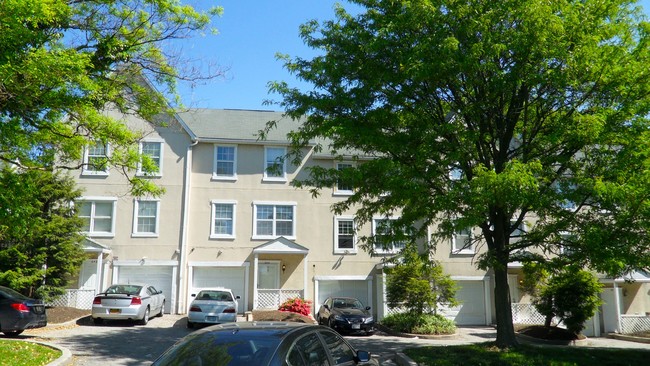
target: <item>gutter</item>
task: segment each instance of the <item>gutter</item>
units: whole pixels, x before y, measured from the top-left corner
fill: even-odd
[[[182,216],[181,236],[179,266],[179,275],[178,279],[179,285],[177,312],[179,314],[185,314],[185,301],[187,297],[187,284],[185,279],[187,268],[187,251],[188,231],[190,195],[191,191],[190,187],[191,181],[191,172],[193,152],[193,147],[199,143],[198,139],[192,138],[191,143],[187,148],[184,170],[184,175],[181,216]]]

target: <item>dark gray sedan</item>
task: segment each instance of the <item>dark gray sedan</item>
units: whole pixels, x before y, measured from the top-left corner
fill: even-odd
[[[206,327],[183,338],[159,357],[151,366],[174,366],[178,365],[193,366],[207,365],[216,366],[267,366],[356,365],[379,365],[377,360],[371,358],[369,352],[356,350],[339,334],[326,327],[312,324],[285,322],[237,322]]]
[[[0,331],[9,337],[14,337],[20,334],[26,329],[45,327],[47,324],[47,319],[45,306],[42,301],[27,297],[10,288],[0,286]]]

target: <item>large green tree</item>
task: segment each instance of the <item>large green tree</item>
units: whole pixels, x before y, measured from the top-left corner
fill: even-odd
[[[10,168],[5,168],[0,171],[0,184],[3,188],[0,192],[0,284],[10,287],[27,295],[49,299],[53,296],[61,294],[71,278],[77,273],[84,256],[81,244],[83,237],[80,233],[83,223],[77,216],[72,202],[82,195],[71,178],[48,171],[34,170],[22,171]]]
[[[118,168],[131,178],[134,194],[145,192],[162,193],[149,180],[133,178],[132,174],[141,158],[137,149],[138,134],[128,130],[122,122],[106,115],[105,108],[128,114],[134,114],[149,120],[175,106],[175,86],[179,79],[191,81],[214,77],[219,73],[196,73],[192,67],[197,65],[185,59],[177,41],[208,30],[212,17],[220,12],[220,7],[201,12],[179,0],[2,0],[0,4],[0,138],[0,161],[27,169],[35,169],[48,166],[58,169],[79,169],[83,147],[97,141],[110,146],[109,164]],[[158,92],[144,79],[152,81]]]
[[[314,87],[308,91],[280,82],[270,83],[270,90],[282,96],[280,104],[291,118],[305,117],[305,123],[291,135],[293,158],[300,158],[300,147],[316,141],[316,149],[330,150],[339,159],[360,159],[353,168],[341,170],[313,167],[308,178],[296,183],[315,192],[340,180],[353,183],[356,188],[352,196],[332,208],[338,212],[357,207],[357,218],[362,224],[377,215],[400,214],[394,233],[414,233],[425,238],[432,251],[437,243],[458,231],[475,226],[481,233],[473,238],[486,249],[478,264],[491,270],[494,280],[497,344],[501,347],[516,345],[507,280],[508,263],[538,254],[615,275],[631,269],[650,267],[649,212],[649,147],[650,43],[649,28],[634,1],[610,0],[485,0],[441,1],[353,0],[362,10],[353,16],[339,7],[334,21],[304,23],[300,32],[306,44],[321,53],[310,59],[284,57],[288,70]],[[427,236],[426,228],[433,228],[433,235]]]

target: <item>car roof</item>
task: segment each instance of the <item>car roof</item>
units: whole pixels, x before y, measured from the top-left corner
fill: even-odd
[[[196,332],[219,332],[226,331],[224,332],[241,331],[272,331],[275,333],[288,333],[294,330],[307,327],[319,327],[318,325],[314,324],[295,322],[267,321],[251,321],[247,322],[243,322],[227,323],[209,326]]]

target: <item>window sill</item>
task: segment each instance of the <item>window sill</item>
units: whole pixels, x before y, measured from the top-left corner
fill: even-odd
[[[452,255],[465,256],[475,255],[477,253],[473,250],[458,250],[450,252]]]
[[[277,239],[281,237],[283,237],[290,240],[296,240],[296,237],[294,236],[278,235],[274,236],[270,235],[254,235],[250,238],[253,240],[272,240]]]
[[[132,233],[131,236],[133,238],[154,238],[159,237],[159,234],[157,233]]]
[[[213,240],[217,240],[221,239],[222,240],[227,239],[232,240],[236,238],[234,235],[215,235],[213,234],[209,236],[209,239]]]
[[[352,255],[356,255],[357,254],[357,250],[355,249],[334,249],[334,254]]]
[[[355,193],[352,191],[334,191],[332,195],[335,196],[351,196]]]
[[[114,238],[116,234],[112,233],[106,233],[88,232],[83,232],[89,237],[95,237],[110,238]]]
[[[96,176],[103,177],[107,176],[110,174],[107,172],[89,171],[82,171],[81,176],[94,177],[98,177]]]
[[[140,172],[136,174],[136,177],[141,178],[162,178],[162,174],[158,173],[153,173],[155,174],[150,173],[148,174],[146,173]]]
[[[262,180],[262,182],[275,183],[286,183],[287,181],[287,179],[283,177],[274,177],[276,178],[268,177],[264,177]]]
[[[218,176],[214,174],[213,174],[211,178],[212,181],[219,181],[234,182],[238,180],[237,176]]]

